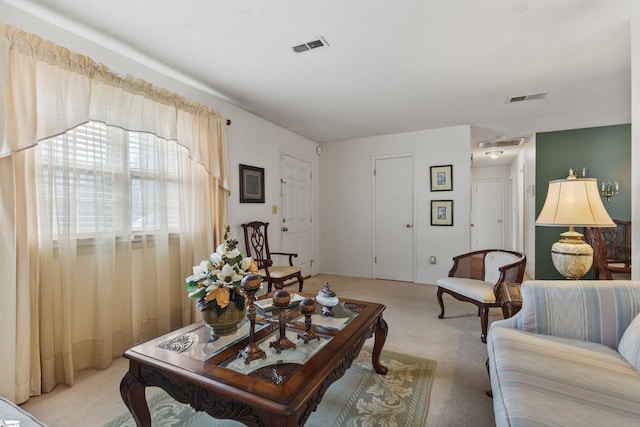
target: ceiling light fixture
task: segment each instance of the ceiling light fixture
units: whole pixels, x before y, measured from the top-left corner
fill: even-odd
[[[486,152],[485,155],[490,158],[490,159],[495,160],[501,157],[504,152],[505,151],[497,150],[491,150],[493,151]]]

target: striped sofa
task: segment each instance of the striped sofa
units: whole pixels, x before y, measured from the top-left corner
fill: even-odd
[[[640,314],[640,281],[559,281],[527,281],[522,284],[523,305],[521,311],[512,318],[493,322],[490,326],[487,345],[496,426],[640,426]]]

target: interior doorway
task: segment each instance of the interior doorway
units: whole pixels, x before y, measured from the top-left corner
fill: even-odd
[[[374,159],[373,171],[374,183],[374,278],[413,282],[414,278],[414,230],[413,226],[414,202],[413,156],[402,156],[401,157],[383,158]]]
[[[298,257],[293,259],[294,265],[301,267],[303,278],[311,275],[312,231],[311,223],[312,185],[311,162],[287,155],[282,153],[281,160],[281,221],[280,228],[282,247],[282,252],[297,253]],[[280,262],[288,262],[288,258],[280,260]]]
[[[485,249],[498,249],[505,248],[505,182],[501,179],[493,179],[489,180],[477,180],[473,181],[472,202],[473,217],[471,231],[471,246],[472,250]]]

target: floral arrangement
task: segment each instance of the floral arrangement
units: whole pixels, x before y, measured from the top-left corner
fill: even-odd
[[[237,248],[238,240],[229,237],[230,227],[226,225],[224,234],[225,243],[219,245],[215,252],[211,254],[207,260],[203,260],[199,265],[193,267],[193,274],[186,279],[186,289],[189,298],[198,300],[197,307],[203,311],[216,309],[219,316],[226,310],[232,301],[238,309],[244,309],[245,298],[240,289],[241,282],[244,276],[250,274],[257,274],[258,269],[254,260],[250,257],[243,257],[242,252]]]

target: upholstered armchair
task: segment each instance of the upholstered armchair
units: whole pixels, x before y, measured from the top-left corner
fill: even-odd
[[[436,283],[438,285],[437,298],[441,311],[437,318],[443,319],[445,311],[442,294],[448,294],[458,300],[472,303],[478,307],[478,313],[481,323],[481,341],[486,344],[489,309],[493,307],[501,307],[505,318],[509,316],[507,310],[502,303],[502,284],[507,283],[522,283],[526,264],[526,256],[522,253],[513,251],[497,249],[486,249],[459,255],[453,258],[454,263],[447,278],[438,279]]]

